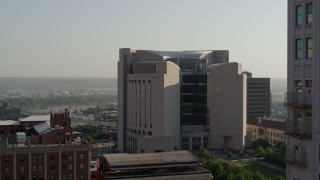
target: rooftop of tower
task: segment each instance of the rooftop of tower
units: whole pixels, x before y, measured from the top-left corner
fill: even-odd
[[[211,50],[203,50],[185,51],[160,51],[146,50],[146,51],[154,53],[160,56],[166,57],[169,58],[201,58],[201,56],[206,55],[212,52]]]

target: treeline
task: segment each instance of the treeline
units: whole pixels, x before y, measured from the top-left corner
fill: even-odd
[[[263,158],[263,161],[285,168],[286,167],[285,162],[286,144],[286,143],[281,141],[276,143],[274,148],[273,149],[266,139],[259,139],[252,143],[252,147],[254,148],[257,153],[257,157],[259,158]]]
[[[41,91],[45,91],[55,89],[70,89],[85,90],[96,89],[117,88],[117,78],[43,78],[37,77],[39,78],[17,77],[0,77],[0,90],[20,90],[37,92]]]
[[[84,125],[80,125],[73,127],[73,131],[77,131],[83,133],[84,135],[84,140],[88,141],[89,143],[94,144],[96,143],[96,140],[100,140],[106,136],[103,134],[102,127],[100,126],[94,126],[90,124],[86,124]]]
[[[72,106],[91,105],[113,103],[117,102],[117,96],[115,95],[89,94],[91,95],[68,95],[60,96],[34,97],[18,97],[6,99],[8,100],[11,107],[28,108],[42,108],[58,106]],[[1,99],[0,99],[1,102],[3,100]]]
[[[206,150],[203,150],[199,156],[199,162],[206,168],[211,171],[214,178],[214,179],[221,180],[285,180],[285,178],[281,176],[277,176],[273,178],[266,177],[261,173],[256,171],[254,172],[245,169],[243,166],[225,161],[217,158],[209,151],[205,149]]]

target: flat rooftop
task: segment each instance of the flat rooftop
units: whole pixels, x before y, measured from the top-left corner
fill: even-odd
[[[146,50],[146,51],[154,53],[160,56],[174,58],[199,58],[204,55],[207,54],[211,53],[213,51],[203,50],[187,51],[158,51]]]
[[[175,151],[173,152],[152,153],[130,154],[121,153],[117,154],[107,154],[103,155],[103,159],[100,163],[102,175],[105,179],[116,179],[137,178],[141,179],[145,178],[154,177],[160,177],[160,176],[173,178],[175,179],[185,177],[193,178],[200,177],[203,179],[212,179],[211,172],[200,165],[196,157],[187,151]]]
[[[31,116],[24,118],[19,119],[20,122],[23,122],[30,121],[28,122],[33,121],[50,121],[50,114],[46,115],[37,115]]]
[[[3,120],[5,121],[0,121],[0,126],[5,126],[18,125],[19,127],[20,123],[19,121],[9,120]]]
[[[119,167],[138,166],[160,165],[163,164],[173,164],[194,163],[198,163],[198,161],[196,157],[189,152],[187,151],[175,151],[171,152],[153,153],[129,154],[124,153],[112,154],[104,154],[103,157],[105,158],[111,169]]]

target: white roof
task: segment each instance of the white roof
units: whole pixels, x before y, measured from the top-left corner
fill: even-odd
[[[49,122],[44,122],[33,126],[34,129],[40,134],[44,134],[51,131],[53,128],[51,128]]]
[[[212,52],[212,51],[205,50],[191,51],[153,51],[149,50],[149,52],[152,52],[159,55],[164,57],[179,58],[200,58],[202,56]]]
[[[10,120],[6,120],[4,121],[0,121],[0,126],[14,125],[20,125],[20,122],[18,121]]]
[[[24,118],[19,119],[19,121],[23,122],[30,121],[50,121],[50,114],[46,115],[37,115],[31,116]]]
[[[16,132],[16,135],[22,136],[26,136],[26,133],[24,132]]]

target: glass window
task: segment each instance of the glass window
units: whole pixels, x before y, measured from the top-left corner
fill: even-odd
[[[296,87],[300,87],[301,89],[302,85],[301,80],[295,80],[295,85]]]
[[[192,140],[192,150],[200,150],[201,142],[201,137],[193,137]]]
[[[295,20],[296,26],[301,26],[302,24],[302,7],[303,6],[299,5],[298,6],[297,5],[295,10],[296,10],[295,14],[296,12],[295,16],[296,14],[296,22]]]
[[[305,86],[308,87],[312,87],[312,80],[306,80],[305,82]]]
[[[84,159],[84,154],[80,154],[80,159]]]
[[[184,137],[183,139],[182,137],[182,142],[185,143],[189,143],[189,138]]]
[[[208,137],[204,137],[203,140],[203,148],[207,148],[208,146]]]
[[[62,159],[65,160],[67,160],[67,155],[62,155]]]
[[[80,165],[80,169],[83,169],[84,168],[84,164],[82,162]]]
[[[189,150],[189,144],[183,144],[182,146],[182,150]]]
[[[302,43],[301,39],[296,39],[295,42],[295,59],[301,59],[302,57]]]
[[[306,6],[306,24],[308,25],[312,24],[313,20],[313,11],[312,13],[313,9],[313,4],[311,3],[307,3]]]
[[[308,59],[312,59],[313,57],[313,45],[312,38],[307,38],[306,41],[306,58]]]
[[[50,156],[50,161],[55,161],[55,156],[53,155]]]

